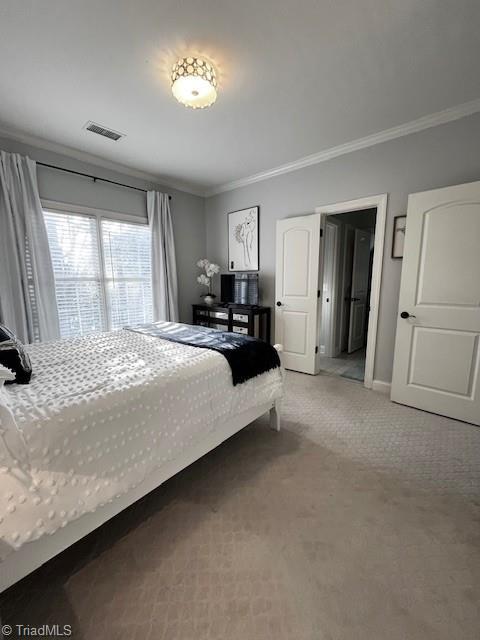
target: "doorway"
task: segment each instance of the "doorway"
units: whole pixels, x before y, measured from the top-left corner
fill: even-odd
[[[374,368],[376,349],[381,282],[388,196],[383,194],[364,197],[353,200],[320,206],[315,209],[316,213],[321,215],[324,234],[334,225],[325,226],[325,222],[334,222],[337,216],[348,213],[354,220],[354,216],[362,216],[366,210],[376,210],[373,244],[373,252],[372,261],[369,260],[369,293],[367,293],[366,340],[364,362],[353,366],[365,368],[363,380],[365,388],[377,388],[374,379]],[[323,283],[323,261],[325,257],[325,242],[323,242],[319,270],[319,290]],[[324,297],[320,290],[319,321],[319,343],[321,331],[321,319],[323,311],[322,301]],[[362,351],[358,349],[350,354],[349,360],[362,359]],[[343,312],[345,314],[343,328],[350,327],[350,321],[345,318],[349,311],[344,307]],[[316,370],[321,371],[320,359],[324,354],[320,354],[319,348]],[[343,347],[345,344],[345,334],[340,330],[339,335],[343,337]],[[339,283],[340,278],[334,270],[334,275]],[[356,334],[360,339],[361,331]],[[330,314],[333,319],[335,314]],[[330,365],[335,365],[331,360]]]
[[[363,210],[376,208],[376,215],[373,262],[370,281],[371,294],[365,296],[369,314],[364,322],[368,325],[365,364],[364,387],[375,388],[376,383],[373,379],[376,345],[387,205],[387,193],[350,201],[316,207],[314,214],[277,220],[276,231],[275,306],[275,342],[283,346],[283,362],[286,369],[314,375],[320,372],[320,352],[319,345],[322,320],[322,289],[326,238],[322,236],[322,232],[336,228],[335,224],[325,225],[325,220],[335,220],[335,215],[350,213],[356,215]],[[326,266],[332,263],[325,259]],[[357,332],[359,340],[363,334]],[[337,272],[333,269],[334,279]]]
[[[323,268],[323,280],[321,284],[321,302],[319,352],[319,366],[321,372],[363,382],[365,378],[366,348],[367,344],[369,312],[374,252],[377,208],[372,207],[367,209],[327,214],[324,219],[323,229],[324,237]]]

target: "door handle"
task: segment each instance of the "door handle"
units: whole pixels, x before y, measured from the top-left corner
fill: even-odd
[[[360,300],[360,298],[354,297],[353,296],[350,300],[351,300],[351,302],[361,301]]]
[[[402,311],[400,314],[401,319],[416,318],[416,316],[411,314],[410,313],[406,311]]]
[[[281,301],[277,301],[276,304],[277,308],[278,307],[282,306],[282,302]]]

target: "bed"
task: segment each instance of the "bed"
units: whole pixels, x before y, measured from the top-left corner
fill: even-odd
[[[177,473],[269,410],[271,427],[279,429],[279,403],[283,390],[281,366],[235,386],[228,363],[220,353],[126,330],[121,330],[68,340],[30,345],[28,350],[35,373],[29,385],[0,385],[0,592],[4,590]]]

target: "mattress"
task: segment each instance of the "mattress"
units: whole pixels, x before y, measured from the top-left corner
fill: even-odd
[[[0,561],[26,543],[53,533],[70,522],[119,498],[142,482],[150,473],[179,456],[236,414],[278,399],[282,393],[281,371],[275,369],[234,387],[228,362],[218,353],[124,330],[73,339],[27,346],[34,372],[30,385],[5,385],[0,393]]]

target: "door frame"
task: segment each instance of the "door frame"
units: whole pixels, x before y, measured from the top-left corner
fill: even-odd
[[[329,284],[331,303],[328,325],[324,330],[323,337],[324,345],[320,344],[320,354],[329,357],[333,357],[337,356],[336,349],[337,328],[335,320],[338,308],[338,296],[339,260],[340,236],[340,228],[337,224],[330,222],[330,226],[334,228],[334,237],[332,243],[332,255],[333,267]],[[319,317],[321,321],[324,309],[323,301],[324,297],[325,270],[322,268],[322,282],[319,282],[319,286],[321,301]],[[326,220],[323,235],[325,242],[324,249],[328,238],[326,226],[330,221]],[[322,345],[325,351],[321,350]]]
[[[374,245],[374,255],[371,282],[371,292],[369,304],[370,309],[368,326],[364,386],[371,389],[373,385],[374,368],[377,336],[381,283],[384,249],[388,194],[385,193],[331,204],[322,205],[315,208],[315,212],[326,215],[332,215],[350,212],[358,212],[375,207],[377,211],[376,218]],[[321,248],[321,263],[323,263],[323,242]]]

